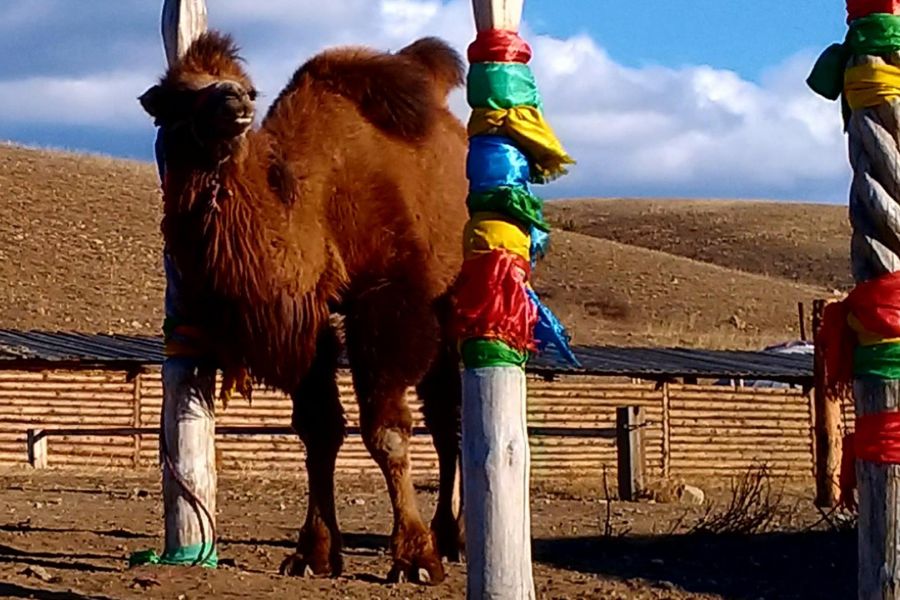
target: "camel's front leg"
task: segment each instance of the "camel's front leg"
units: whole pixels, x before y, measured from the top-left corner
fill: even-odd
[[[342,570],[342,540],[336,516],[334,494],[334,475],[336,458],[344,437],[345,425],[336,379],[338,348],[337,342],[330,331],[320,335],[316,358],[310,371],[293,396],[293,426],[305,446],[309,493],[306,520],[299,534],[296,552],[286,558],[281,567],[282,574],[299,576],[320,575],[340,576]]]
[[[410,470],[409,443],[412,427],[410,412],[405,401],[405,388],[395,387],[360,399],[362,432],[366,446],[384,474],[393,508],[394,523],[391,538],[391,548],[393,564],[388,576],[389,581],[396,582],[406,580],[423,583],[438,584],[444,579],[444,571],[432,533],[425,524],[418,510]]]

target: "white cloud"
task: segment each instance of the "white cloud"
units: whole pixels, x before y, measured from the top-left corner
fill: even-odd
[[[126,72],[108,72],[85,77],[65,78],[38,77],[6,81],[0,80],[0,122],[7,121],[23,123],[73,125],[89,125],[115,129],[125,129],[132,128],[146,118],[137,100],[137,96],[147,87],[153,84],[144,77]]]
[[[737,73],[706,65],[672,68],[653,66],[630,68],[617,63],[595,40],[583,35],[562,40],[533,34],[525,23],[522,32],[536,50],[532,64],[544,99],[548,119],[578,163],[567,177],[540,190],[545,195],[704,195],[740,197],[778,197],[833,201],[844,196],[849,173],[838,106],[814,96],[803,83],[815,55],[802,52],[769,69],[756,83],[741,78]],[[298,65],[322,48],[338,44],[365,44],[393,51],[422,35],[441,35],[463,53],[474,34],[469,0],[410,0],[219,0],[210,3],[210,23],[234,34],[267,101],[271,101]],[[0,124],[53,124],[143,130],[148,124],[135,99],[163,69],[157,24],[141,13],[139,21],[107,32],[83,32],[92,36],[107,35],[105,48],[125,48],[122,52],[101,52],[78,63],[95,65],[88,74],[22,74],[22,66],[6,81],[0,74]],[[28,15],[47,17],[47,6],[55,6],[55,12],[80,9],[48,0],[13,0],[3,11],[25,29],[32,23],[35,43],[46,43],[48,24],[40,29]],[[462,119],[468,115],[463,92],[455,92],[450,105]],[[59,62],[45,57],[42,68]],[[65,29],[65,15],[56,26]],[[0,40],[0,55],[6,49]]]

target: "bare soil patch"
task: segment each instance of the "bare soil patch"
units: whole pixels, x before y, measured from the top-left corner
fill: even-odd
[[[346,543],[345,574],[339,579],[293,579],[277,575],[278,563],[290,550],[305,507],[306,484],[300,477],[265,478],[224,474],[220,479],[219,514],[222,565],[216,570],[152,567],[126,568],[129,552],[161,546],[161,503],[157,473],[91,473],[10,471],[0,474],[0,596],[59,599],[154,598],[272,598],[281,597],[353,599],[400,598],[464,599],[465,566],[450,564],[448,581],[430,589],[409,584],[389,585],[383,582],[390,562],[386,552],[390,510],[381,479],[347,478],[338,481],[337,501]],[[611,508],[612,536],[604,535],[606,507],[599,489],[586,482],[579,491],[546,488],[535,490],[532,503],[536,586],[541,599],[609,598],[614,599],[814,599],[853,596],[855,583],[855,536],[851,530],[841,533],[808,528],[819,519],[804,488],[785,495],[784,512],[771,533],[756,535],[689,535],[684,532],[701,517],[703,509],[661,504],[614,502]],[[423,511],[430,516],[434,500],[434,487],[423,482],[419,487]],[[719,490],[707,491],[718,502],[728,501]]]

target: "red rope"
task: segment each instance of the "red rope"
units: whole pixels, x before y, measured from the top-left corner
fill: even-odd
[[[856,486],[856,459],[877,464],[900,464],[900,412],[882,412],[858,417],[855,422],[855,432],[844,437],[840,473],[841,504],[852,510],[856,508],[854,493]]]

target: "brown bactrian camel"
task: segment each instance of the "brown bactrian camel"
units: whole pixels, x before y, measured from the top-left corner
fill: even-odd
[[[462,523],[454,517],[453,491],[457,465],[460,382],[456,350],[448,334],[448,291],[462,263],[461,236],[466,218],[465,129],[447,108],[447,94],[463,82],[463,61],[446,43],[426,37],[391,55],[360,48],[332,49],[303,64],[273,103],[258,128],[253,128],[255,89],[230,36],[209,31],[139,100],[162,130],[165,160],[163,237],[183,280],[189,319],[203,331],[220,367],[246,367],[257,382],[289,393],[293,400],[293,426],[306,447],[309,488],[308,510],[295,553],[283,562],[282,573],[336,575],[342,570],[341,539],[334,503],[334,464],[346,430],[335,377],[342,343],[346,348],[359,405],[364,443],[384,474],[394,511],[391,580],[408,579],[437,583],[445,577],[440,557],[459,558]],[[408,386],[416,386],[440,460],[440,493],[430,530],[419,513],[410,472],[409,447],[412,419],[404,396]],[[328,316],[343,314],[345,340],[341,340]]]

